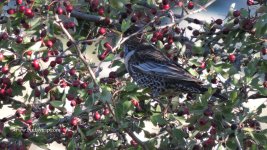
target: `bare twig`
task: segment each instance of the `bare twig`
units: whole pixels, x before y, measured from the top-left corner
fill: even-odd
[[[238,146],[238,150],[242,150],[242,147],[238,138],[236,134],[235,136],[235,140]]]
[[[59,25],[70,41],[74,44],[76,52],[78,56],[82,61],[86,67],[89,73],[92,78],[95,85],[97,85],[97,83],[95,75],[89,63],[87,63],[86,59],[85,59],[80,50],[76,44],[76,42],[74,38],[72,37],[64,26],[60,19],[59,19],[58,15],[55,15],[56,21]]]

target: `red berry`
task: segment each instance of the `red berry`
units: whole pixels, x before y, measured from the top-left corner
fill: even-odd
[[[102,28],[99,28],[98,32],[101,36],[102,35],[106,34],[106,28],[101,27]]]
[[[55,67],[57,63],[55,61],[51,61],[50,63],[50,67],[54,68]]]
[[[190,10],[194,8],[194,3],[191,1],[190,1],[187,6],[189,8],[187,9],[191,9]]]
[[[33,60],[32,64],[32,68],[33,66],[35,70],[39,70],[40,68],[40,67],[39,63],[37,59],[36,59],[34,60]]]
[[[96,121],[99,120],[100,120],[101,116],[97,110],[94,114],[94,116],[93,116]]]
[[[47,108],[43,108],[42,110],[42,114],[46,116],[47,115],[49,114],[49,110]]]
[[[70,105],[73,107],[75,107],[77,104],[75,100],[71,100],[71,101]]]
[[[261,51],[263,55],[266,55],[267,53],[267,48],[263,48]]]
[[[49,86],[45,87],[45,93],[48,93],[51,89],[52,88],[48,85]]]
[[[267,87],[267,81],[264,81],[263,85],[266,89]]]
[[[73,126],[77,126],[79,122],[79,118],[77,117],[73,117],[70,121],[70,125]]]
[[[137,107],[139,106],[139,102],[137,100],[133,99],[131,101],[134,106]]]
[[[192,34],[195,36],[198,36],[200,34],[199,30],[194,30]]]
[[[168,4],[164,5],[162,5],[162,9],[166,10],[170,9],[170,5]]]
[[[56,10],[56,12],[58,15],[62,15],[63,13],[63,9],[60,7],[59,6]]]
[[[44,75],[42,76],[46,76],[44,77],[48,76],[49,72],[48,68],[47,70],[46,68],[45,70],[43,70],[42,74]]]
[[[60,130],[61,133],[65,134],[67,131],[68,130],[64,127],[61,127]]]
[[[66,98],[70,101],[75,99],[74,95],[70,94],[68,94],[67,93]]]
[[[3,66],[1,70],[3,74],[7,74],[9,72],[9,68],[6,64],[5,66]]]
[[[52,112],[55,108],[53,105],[49,104],[48,107]]]
[[[204,62],[202,62],[199,67],[203,69],[207,68],[206,67],[206,63]]]
[[[109,109],[106,108],[106,110],[105,108],[103,113],[105,116],[109,114],[110,113]]]
[[[230,54],[228,57],[229,61],[233,63],[234,61],[235,63],[236,58],[237,57],[233,54]]]
[[[90,89],[86,92],[90,95],[94,94],[93,93],[93,90],[91,89]]]
[[[25,120],[25,124],[26,122],[28,125],[32,125],[33,121],[32,119],[27,119],[29,120]]]
[[[72,86],[77,87],[79,87],[80,83],[80,81],[79,80],[75,80],[72,82]]]
[[[240,12],[239,10],[235,10],[233,13],[234,18],[235,17],[239,17],[241,13]]]
[[[17,5],[21,5],[23,1],[21,0],[16,0],[16,3]]]
[[[100,16],[104,15],[105,11],[104,7],[102,6],[98,8],[98,13]]]
[[[45,45],[49,48],[51,48],[53,46],[53,42],[50,40],[49,40],[45,42]]]
[[[131,22],[135,23],[138,19],[139,18],[135,15],[134,14],[131,18]]]
[[[17,35],[16,42],[17,43],[19,44],[22,43],[23,39],[22,37],[18,36]]]
[[[25,9],[24,14],[24,15],[30,17],[28,16],[32,16],[32,13],[33,15],[32,9],[28,8],[23,8]]]
[[[72,5],[66,5],[68,6],[64,6],[66,7],[66,11],[70,13],[71,11],[72,13],[73,7]]]
[[[22,80],[24,79],[20,78],[15,82],[19,85],[22,86],[24,81]]]
[[[10,16],[11,15],[15,13],[15,9],[11,9],[11,8],[7,10],[7,12]]]
[[[247,5],[249,5],[250,6],[254,4],[254,0],[247,0]]]
[[[70,130],[66,132],[66,136],[69,138],[71,138],[73,135],[73,131],[70,131]]]
[[[131,140],[130,142],[132,146],[137,147],[138,145],[138,144],[135,140]]]
[[[63,60],[61,57],[57,57],[55,61],[57,64],[62,64]]]
[[[73,76],[76,74],[76,70],[73,68],[72,67],[69,71],[69,73],[72,77]]]
[[[213,113],[212,109],[208,108],[204,110],[203,113],[205,116],[212,116],[213,114]]]
[[[36,89],[34,91],[34,96],[36,97],[40,97],[41,95],[41,94],[40,90]]]
[[[4,96],[5,94],[5,89],[0,89],[0,95]]]
[[[200,118],[198,122],[201,126],[207,125],[205,124],[209,121],[205,118]]]
[[[83,89],[86,89],[88,85],[85,81],[84,83],[82,83],[80,87]]]

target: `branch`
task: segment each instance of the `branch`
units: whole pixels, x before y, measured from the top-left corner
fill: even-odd
[[[135,141],[144,149],[142,150],[148,150],[147,146],[139,139],[134,135],[135,134],[128,129],[126,128],[123,130]]]
[[[242,150],[242,147],[238,138],[236,134],[235,136],[235,140],[238,146],[238,150]]]
[[[258,93],[251,95],[247,98],[250,99],[256,99],[263,98],[267,98],[267,96],[261,95]]]
[[[85,59],[77,45],[75,44],[76,42],[75,40],[69,33],[65,28],[63,24],[59,18],[58,15],[55,15],[56,21],[59,25],[63,31],[72,43],[74,44],[76,52],[78,56],[82,61],[86,67],[89,73],[92,78],[95,85],[97,85],[97,83],[95,75],[92,69],[91,68],[89,63],[87,63],[86,59]]]
[[[75,10],[74,9],[71,13],[71,16],[76,18],[81,19],[92,22],[96,22],[100,21],[105,20],[105,17],[100,16],[96,15],[94,15],[86,14],[86,13]],[[110,19],[110,23],[113,24],[119,23],[119,22],[118,20]]]

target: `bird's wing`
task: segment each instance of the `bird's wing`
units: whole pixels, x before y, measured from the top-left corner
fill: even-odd
[[[142,61],[139,63],[135,65],[133,65],[133,67],[144,73],[149,74],[151,74],[164,77],[167,78],[178,80],[190,81],[195,82],[201,83],[201,81],[196,78],[189,73],[188,71],[183,68],[178,64],[172,61],[168,58],[161,52],[157,50],[149,51],[151,50],[141,50],[136,53],[137,57],[139,57]]]

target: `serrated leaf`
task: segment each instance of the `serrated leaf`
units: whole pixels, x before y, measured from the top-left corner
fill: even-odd
[[[121,26],[121,31],[124,33],[128,28],[129,30],[129,28],[131,24],[130,20],[123,20]]]
[[[102,93],[101,91],[100,99],[105,102],[110,102],[112,97],[112,96],[111,92],[106,88],[108,87],[104,87],[103,89],[102,87]]]

